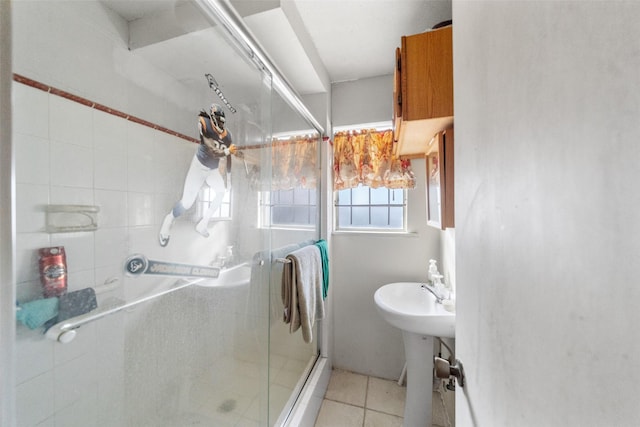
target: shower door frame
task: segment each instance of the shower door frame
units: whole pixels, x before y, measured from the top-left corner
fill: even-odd
[[[14,349],[16,323],[15,316],[15,209],[14,154],[12,144],[12,128],[11,119],[13,74],[12,69],[11,2],[0,1],[0,164],[0,326],[0,392],[0,426],[15,426],[15,372]]]

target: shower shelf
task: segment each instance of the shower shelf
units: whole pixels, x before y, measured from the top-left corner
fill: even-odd
[[[45,336],[50,339],[65,344],[71,342],[77,334],[77,329],[86,324],[91,323],[108,315],[114,314],[123,310],[132,308],[142,303],[152,300],[156,298],[176,291],[192,285],[205,279],[202,278],[193,279],[194,280],[179,279],[173,287],[161,292],[127,302],[119,298],[110,298],[104,301],[97,309],[82,315],[67,319],[56,324],[51,327],[46,331]]]
[[[98,226],[97,221],[97,215],[100,209],[98,206],[82,205],[47,205],[45,210],[46,212],[46,231],[50,233],[93,231],[97,230]]]

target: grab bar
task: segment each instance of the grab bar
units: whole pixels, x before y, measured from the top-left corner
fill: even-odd
[[[113,314],[159,297],[176,291],[192,285],[203,280],[203,278],[199,278],[194,280],[181,279],[177,281],[178,285],[161,292],[127,302],[119,298],[109,298],[99,307],[92,311],[79,316],[73,317],[57,323],[51,327],[46,331],[45,336],[50,339],[65,344],[71,342],[77,334],[76,330],[81,326],[98,320],[108,315]]]

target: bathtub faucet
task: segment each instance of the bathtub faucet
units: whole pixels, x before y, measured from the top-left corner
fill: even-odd
[[[226,251],[224,255],[218,255],[212,265],[218,266],[221,269],[227,268],[233,265],[233,257],[234,259],[233,250],[233,246],[229,245],[231,246],[227,246]]]

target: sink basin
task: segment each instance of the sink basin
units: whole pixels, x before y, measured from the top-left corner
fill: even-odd
[[[421,288],[422,283],[414,282],[398,282],[388,284],[381,287],[374,293],[374,299],[379,312],[388,323],[404,331],[430,336],[455,338],[455,314],[446,310],[443,305],[436,302],[436,298],[428,291]]]
[[[404,416],[404,426],[424,426],[431,425],[432,416],[433,353],[435,337],[455,338],[455,313],[447,311],[442,304],[436,303],[436,297],[426,289],[421,288],[422,283],[410,282],[397,282],[382,286],[374,293],[374,300],[377,308],[382,317],[390,324],[400,329],[403,335],[407,373],[407,386]]]

